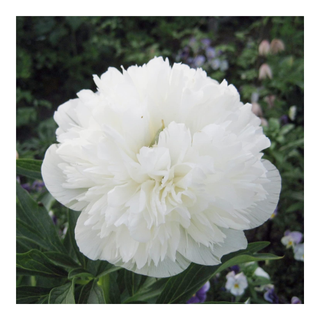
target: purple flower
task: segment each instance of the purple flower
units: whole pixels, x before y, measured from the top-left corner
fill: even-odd
[[[31,187],[29,183],[23,183],[25,184],[21,184],[21,187],[30,193],[31,189]]]
[[[276,207],[270,218],[270,219],[274,219],[275,217],[278,213],[278,207]]]
[[[301,232],[296,231],[290,232],[292,231],[288,230],[284,233],[284,237],[281,240],[282,244],[286,246],[287,248],[292,247],[300,243],[302,239],[303,236]]]
[[[287,115],[283,115],[280,117],[280,121],[282,125],[284,125],[288,123],[289,123],[289,117]]]
[[[229,271],[234,271],[235,273],[236,274],[240,272],[240,267],[237,265],[235,265],[229,268],[231,270]]]
[[[293,298],[292,296],[291,303],[292,304],[302,304],[301,300],[299,298],[295,296]]]
[[[201,42],[205,48],[209,46],[211,42],[211,40],[207,38],[203,38],[205,39],[201,39]]]
[[[206,48],[206,55],[208,60],[209,58],[209,60],[214,58],[216,56],[216,52],[214,48],[210,47],[207,47],[209,48]]]
[[[197,67],[197,68],[202,66],[205,61],[205,57],[202,55],[198,55],[200,56],[195,57],[194,62],[195,67]]]
[[[212,60],[209,62],[212,68],[215,70],[219,69],[221,62],[219,59],[216,59]]]
[[[38,191],[42,191],[42,190],[44,186],[44,185],[43,181],[37,180],[35,181],[34,181],[32,185],[32,189]]]
[[[206,294],[210,288],[210,283],[209,281],[205,283],[203,287],[196,292],[187,302],[187,304],[202,303],[206,300],[207,296]]]
[[[277,295],[276,295],[274,291],[274,287],[273,286],[271,287],[266,291],[264,295],[264,299],[269,302],[274,304],[278,304],[279,303],[279,299]]]
[[[191,37],[189,41],[189,46],[191,46],[191,47],[195,45],[196,43],[197,42],[195,37]]]
[[[229,65],[227,60],[222,60],[220,66],[220,70],[222,71],[226,71],[228,69]]]

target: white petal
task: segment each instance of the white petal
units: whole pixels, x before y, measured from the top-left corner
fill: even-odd
[[[66,164],[59,156],[57,153],[57,145],[53,144],[46,152],[41,169],[41,173],[46,187],[53,197],[61,203],[66,206],[74,210],[82,210],[87,204],[87,202],[83,201],[78,202],[77,198],[84,194],[87,190],[87,188],[75,188],[69,189],[62,186],[65,184],[66,178],[59,166],[59,164]]]
[[[267,193],[266,199],[261,201],[257,202],[256,206],[251,208],[248,211],[245,216],[250,219],[249,227],[252,228],[259,226],[269,219],[276,208],[278,203],[281,189],[281,177],[277,168],[273,165],[267,160],[262,160],[263,165],[267,170],[266,176],[267,178],[267,182],[263,184],[263,186]]]
[[[138,269],[136,263],[129,263],[123,264],[120,262],[116,264],[136,273],[152,277],[160,278],[169,277],[173,276],[182,272],[190,265],[189,261],[179,254],[178,253],[175,261],[173,261],[169,258],[165,258],[164,260],[159,262],[157,266],[151,261],[150,265],[146,264],[143,268]]]

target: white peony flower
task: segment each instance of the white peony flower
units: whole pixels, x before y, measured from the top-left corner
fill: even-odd
[[[246,248],[247,244],[243,231],[260,225],[270,217],[278,202],[281,180],[277,169],[268,161],[262,160],[262,150],[270,146],[270,140],[264,135],[259,119],[252,113],[250,104],[241,104],[236,88],[224,81],[220,84],[210,78],[200,69],[191,69],[185,64],[174,64],[171,69],[168,59],[164,61],[161,57],[153,59],[142,67],[132,66],[122,72],[110,67],[101,77],[93,76],[99,91],[81,90],[78,97],[61,105],[53,117],[59,126],[56,132],[58,143],[53,145],[47,150],[42,167],[42,175],[47,188],[56,199],[69,208],[81,211],[75,230],[76,240],[81,252],[91,259],[101,259],[141,274],[157,277],[168,277],[179,273],[186,269],[191,262],[204,265],[215,265],[220,263],[220,258],[227,253]]]
[[[243,294],[245,290],[248,286],[247,278],[246,277],[242,272],[237,274],[236,275],[234,271],[230,271],[226,276],[227,280],[225,287],[227,290],[231,292],[231,294],[236,295],[234,296],[239,296]]]

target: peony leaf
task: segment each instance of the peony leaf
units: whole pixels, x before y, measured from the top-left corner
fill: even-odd
[[[67,209],[67,213],[68,227],[63,243],[64,246],[69,255],[74,259],[78,260],[85,269],[87,258],[80,252],[75,240],[75,236],[74,231],[77,220],[80,214],[80,212],[73,211],[69,209]]]
[[[132,296],[137,292],[139,288],[143,283],[146,279],[148,277],[138,274],[134,273],[128,270],[124,270],[124,279],[126,287],[130,296]]]
[[[35,287],[29,286],[22,286],[16,288],[16,303],[19,304],[25,304],[38,303],[42,300],[47,298],[50,291],[50,288]]]
[[[77,263],[71,258],[66,254],[58,252],[54,252],[50,251],[51,252],[44,252],[45,256],[52,261],[55,265],[60,266],[66,268],[75,268],[79,267]]]
[[[24,253],[18,253],[16,256],[17,274],[26,275],[38,275],[48,277],[67,277],[67,272],[61,268],[53,264],[51,260],[47,258],[45,254],[35,249],[34,249]]]
[[[42,162],[41,160],[27,159],[17,159],[16,162],[16,171],[17,175],[20,175],[28,177],[34,179],[38,179],[42,180],[41,169]]]
[[[102,290],[98,285],[96,280],[93,280],[88,283],[82,287],[80,294],[78,303],[81,304],[105,304],[104,296]]]
[[[53,251],[66,252],[59,238],[55,227],[46,209],[42,206],[35,202],[25,189],[24,190],[17,182],[16,186],[17,196],[17,235],[24,238],[28,239],[28,241],[37,243],[40,246],[48,250]]]
[[[136,303],[136,301],[148,301],[151,303],[155,303],[156,298],[160,295],[166,283],[167,279],[165,278],[158,279],[150,277],[149,276],[146,280],[135,294],[124,301],[123,303]]]
[[[103,292],[105,303],[110,304],[120,304],[121,302],[120,291],[118,286],[117,279],[118,274],[116,273],[112,273],[114,274],[107,274],[99,278],[98,284],[101,288]]]
[[[75,304],[74,291],[74,280],[71,282],[69,282],[61,286],[53,288],[50,292],[49,295],[48,303],[51,304]]]
[[[94,278],[94,276],[86,270],[85,270],[81,268],[77,268],[70,270],[70,271],[68,275],[68,279],[72,279],[76,277],[85,277],[89,278],[88,277],[92,279]]]
[[[246,249],[242,251],[246,252],[255,253],[265,248],[270,245],[270,242],[266,241],[260,241],[258,242],[249,243]]]
[[[255,243],[248,246],[248,249],[226,255],[222,259],[222,264],[215,266],[201,266],[196,264],[192,264],[182,273],[168,279],[164,288],[157,300],[157,303],[167,304],[174,303],[184,303],[208,281],[216,274],[227,268],[237,264],[255,261],[275,260],[282,258],[271,254],[266,254],[252,253],[252,251],[267,245],[267,243],[261,243]]]

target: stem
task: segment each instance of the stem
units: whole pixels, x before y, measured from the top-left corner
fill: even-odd
[[[109,292],[110,286],[110,275],[108,274],[105,275],[100,277],[98,281],[98,284],[102,289],[104,296],[105,302],[106,304],[111,303],[110,300]]]

